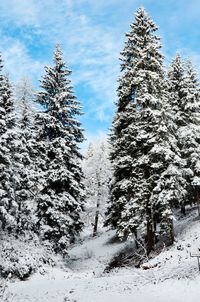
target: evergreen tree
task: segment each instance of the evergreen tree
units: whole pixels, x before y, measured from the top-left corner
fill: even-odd
[[[34,99],[33,89],[28,78],[23,78],[16,88],[16,107],[19,108],[18,112],[18,116],[16,130],[16,135],[17,141],[16,141],[13,149],[14,153],[14,158],[13,167],[16,181],[15,190],[15,195],[16,201],[18,205],[17,226],[17,234],[26,233],[26,231],[34,231],[34,219],[35,205],[34,200],[36,192],[36,176],[37,170],[35,164],[35,153],[34,149],[35,143],[34,115],[31,105]]]
[[[37,211],[39,231],[42,238],[47,239],[53,243],[55,251],[64,253],[69,243],[73,242],[76,236],[81,230],[83,225],[80,219],[80,215],[83,208],[83,193],[82,172],[80,164],[82,157],[79,151],[78,144],[83,141],[83,132],[80,126],[80,122],[75,117],[81,114],[80,110],[80,106],[74,95],[69,77],[71,73],[67,68],[65,63],[63,62],[61,49],[57,45],[54,55],[54,67],[46,67],[44,76],[41,82],[42,92],[38,93],[38,102],[46,109],[39,114],[37,119],[38,135],[36,139],[39,161],[39,167],[42,179],[41,184],[40,191],[37,198]]]
[[[137,233],[143,233],[146,239],[148,252],[154,248],[156,233],[156,226],[158,223],[162,226],[167,224],[173,238],[173,227],[172,214],[170,204],[170,198],[160,198],[164,193],[164,189],[171,190],[166,187],[167,182],[164,178],[172,177],[172,171],[169,166],[178,164],[179,159],[177,154],[175,138],[173,132],[174,127],[173,122],[165,112],[167,107],[167,96],[165,79],[165,75],[163,69],[163,57],[160,51],[161,46],[160,40],[155,34],[157,27],[142,7],[137,11],[134,23],[131,26],[131,30],[127,35],[127,40],[121,58],[122,62],[121,69],[122,73],[119,80],[118,95],[117,112],[114,119],[111,138],[113,150],[111,155],[114,171],[114,180],[111,193],[111,205],[109,210],[107,223],[111,224],[116,227],[119,235],[123,237],[131,236],[134,234],[137,238]],[[158,187],[157,185],[163,176],[163,186]]]
[[[11,86],[7,77],[2,73],[3,65],[2,59],[0,56],[0,218],[2,229],[5,230],[11,231],[16,228],[16,219],[17,211],[18,207],[15,198],[15,181],[13,173],[12,156],[12,149],[15,136],[14,129],[14,101]]]
[[[197,135],[198,137],[198,114],[199,100],[198,102],[199,91],[197,77],[192,66],[191,62],[188,62],[186,70],[183,62],[179,53],[178,52],[173,60],[168,73],[168,80],[169,100],[171,107],[171,113],[173,117],[173,120],[176,125],[176,137],[181,156],[183,160],[182,179],[183,188],[174,206],[180,206],[183,214],[185,215],[185,204],[191,204],[194,200],[194,193],[191,184],[194,174],[194,166],[191,162],[193,158],[191,158],[193,151],[195,154],[198,148]],[[196,153],[196,158],[199,156]]]
[[[185,177],[187,184],[187,194],[185,199],[185,203],[191,204],[195,201],[198,205],[199,213],[200,215],[200,202],[198,197],[199,193],[198,192],[199,190],[198,179],[200,175],[200,160],[199,162],[200,154],[200,114],[199,110],[200,106],[199,95],[199,83],[197,74],[190,59],[188,60],[185,65],[184,73],[181,79],[181,84],[179,88],[180,93],[179,96],[179,115],[177,135],[182,158],[185,160]]]

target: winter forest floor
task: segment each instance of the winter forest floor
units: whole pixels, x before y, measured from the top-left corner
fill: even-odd
[[[138,269],[131,267],[127,267],[113,270],[109,273],[104,273],[105,268],[114,255],[122,249],[126,243],[112,242],[111,239],[114,235],[114,231],[105,231],[95,238],[91,238],[85,235],[80,242],[74,245],[69,252],[69,259],[64,263],[58,263],[56,267],[48,269],[47,273],[43,275],[39,274],[34,275],[26,281],[10,281],[4,293],[3,301],[26,302],[24,301],[35,302],[99,302],[122,302],[120,301],[131,302],[166,302],[187,302],[199,300],[200,294],[200,274],[198,271],[196,258],[191,258],[190,253],[197,253],[200,246],[200,221],[196,220],[196,210],[192,210],[186,218],[179,219],[175,222],[176,226],[176,241],[174,245],[164,249],[160,254],[147,261],[146,266],[153,267],[145,270],[142,267]]]

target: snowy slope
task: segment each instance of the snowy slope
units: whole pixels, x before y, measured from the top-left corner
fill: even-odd
[[[87,239],[81,244],[76,245],[69,251],[70,255],[71,261],[65,264],[64,268],[54,268],[49,270],[49,274],[43,275],[34,275],[29,281],[10,283],[7,290],[10,296],[10,301],[19,302],[31,301],[46,302],[62,302],[66,301],[77,302],[110,302],[133,301],[142,302],[182,302],[198,301],[200,296],[200,277],[198,272],[196,259],[190,257],[190,252],[196,253],[200,247],[200,221],[195,221],[193,213],[187,218],[177,222],[177,241],[171,248],[164,248],[162,252],[153,259],[149,260],[146,265],[155,267],[145,270],[141,267],[140,269],[130,268],[125,268],[116,270],[108,274],[103,274],[103,270],[113,255],[123,247],[124,243],[107,243],[114,233],[107,232],[94,239]],[[185,227],[187,224],[187,231]]]
[[[114,243],[108,243],[112,239],[115,234],[115,231],[107,231],[103,230],[105,231],[99,236],[95,238],[89,238],[83,241],[82,245],[75,245],[69,252],[69,256],[71,260],[67,265],[69,267],[75,272],[83,272],[90,276],[92,275],[96,276],[101,275],[107,265],[112,258],[120,249],[124,247],[126,243],[120,243],[122,242]]]

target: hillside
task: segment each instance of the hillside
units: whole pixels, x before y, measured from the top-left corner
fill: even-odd
[[[150,260],[147,259],[146,264],[138,269],[131,267],[123,268],[114,270],[109,273],[103,273],[106,266],[115,254],[123,248],[126,243],[112,243],[111,239],[114,235],[113,231],[108,231],[104,232],[94,239],[86,237],[79,243],[73,246],[69,252],[69,260],[64,263],[58,263],[56,268],[49,268],[48,272],[44,275],[36,274],[26,281],[22,281],[10,282],[4,293],[4,301],[24,302],[26,301],[37,302],[62,302],[66,301],[75,302],[97,302],[101,301],[108,302],[113,301],[118,302],[122,301],[130,302],[134,301],[141,302],[146,301],[163,302],[167,301],[176,302],[184,301],[189,302],[198,299],[200,294],[200,278],[198,270],[196,258],[191,258],[189,253],[197,253],[200,246],[200,222],[195,219],[196,215],[196,211],[194,210],[189,213],[187,217],[176,221],[176,242],[172,247],[164,248],[161,253]]]

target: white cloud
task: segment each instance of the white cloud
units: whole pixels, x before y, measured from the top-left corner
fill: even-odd
[[[0,33],[1,39],[0,51],[1,51],[4,64],[4,71],[10,75],[11,81],[17,82],[19,79],[25,76],[31,76],[34,81],[38,79],[38,78],[41,74],[43,70],[45,63],[44,61],[35,60],[28,51],[28,50],[25,44],[21,41],[17,39],[10,37],[6,36],[2,33]]]
[[[57,42],[62,42],[64,55],[70,67],[73,71],[72,75],[74,85],[81,85],[84,89],[89,91],[90,99],[86,100],[82,99],[83,107],[87,102],[87,117],[104,121],[110,120],[110,113],[113,108],[113,104],[116,99],[116,93],[117,77],[119,73],[119,62],[118,58],[120,50],[123,46],[124,35],[122,31],[125,25],[129,31],[129,24],[133,17],[132,13],[139,5],[139,0],[128,0],[124,2],[120,0],[35,0],[8,0],[0,2],[1,19],[0,20],[1,30],[14,27],[18,32],[23,31],[23,35],[21,40],[9,37],[9,32],[0,33],[1,38],[1,46],[4,56],[6,65],[6,69],[10,71],[14,80],[25,74],[31,74],[34,79],[39,78],[43,72],[43,68],[46,61],[50,59],[52,49]],[[183,1],[184,11],[178,1],[175,8],[168,17],[169,28],[176,28],[179,24],[180,18],[177,18],[177,14],[188,19],[196,18],[198,14],[199,0],[193,0],[193,5],[187,1]],[[171,30],[168,36],[168,44],[165,38],[167,65],[172,55],[172,49],[179,48],[179,39],[175,39],[176,30]],[[35,59],[29,48],[28,42],[37,44],[45,48],[47,52]],[[110,22],[108,12],[110,12],[110,18],[112,18],[112,11],[118,23]],[[192,56],[197,63],[199,56],[196,52]],[[153,0],[144,0],[150,6]],[[103,22],[106,13],[108,22]],[[114,9],[116,8],[120,13],[115,14]],[[125,15],[131,8],[130,15]],[[185,54],[192,52],[186,49]],[[164,13],[161,10],[161,17]]]
[[[35,60],[28,55],[26,47],[19,41],[14,41],[14,43],[5,51],[4,52],[3,59],[5,63],[5,68],[7,72],[13,71],[12,72],[12,77],[11,77],[13,81],[17,81],[18,80],[24,76],[29,75],[31,74],[34,79],[38,77],[38,74],[41,74],[41,64],[40,62]]]
[[[91,101],[91,113],[95,114],[98,119],[107,119],[107,110],[113,106],[115,95],[115,88],[116,76],[118,72],[118,54],[121,47],[121,42],[112,27],[105,27],[95,21],[95,15],[100,9],[104,8],[108,5],[106,1],[79,0],[75,1],[69,0],[63,0],[59,1],[53,0],[28,0],[9,0],[0,2],[0,9],[5,23],[11,22],[17,27],[22,27],[25,32],[24,35],[28,35],[24,26],[28,26],[28,31],[32,28],[33,32],[38,38],[38,43],[45,45],[49,44],[51,49],[58,41],[62,43],[64,54],[73,70],[73,78],[76,84],[82,84],[90,90],[93,95],[96,95],[99,102],[95,107]],[[34,78],[41,75],[41,63],[33,58],[23,42],[13,38],[3,53],[5,53],[6,66],[8,70],[18,70],[18,75],[31,73]],[[87,15],[80,10],[83,5],[88,5],[89,10]],[[41,61],[45,61],[45,53]],[[110,0],[109,4],[115,2]],[[13,78],[16,78],[14,74]]]
[[[39,14],[37,3],[37,1],[31,0],[7,0],[5,1],[0,1],[1,20],[1,24],[3,22],[7,22],[5,23],[11,22],[16,23],[14,24],[18,26],[21,25],[30,25],[34,26],[36,25],[38,20]]]

